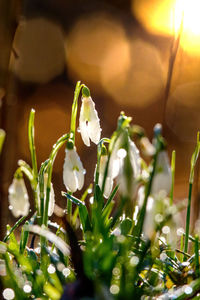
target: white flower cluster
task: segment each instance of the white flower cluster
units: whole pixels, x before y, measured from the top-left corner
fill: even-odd
[[[121,195],[132,197],[138,186],[138,179],[142,176],[141,167],[141,160],[139,151],[133,141],[129,138],[128,133],[122,130],[118,135],[112,146],[111,154],[103,153],[100,158],[98,183],[101,189],[103,188],[104,197],[108,198],[110,195],[113,187],[113,183],[116,178],[119,185]],[[92,98],[89,96],[82,96],[82,103],[80,111],[79,126],[82,139],[86,146],[90,146],[90,140],[96,144],[100,142],[101,132],[100,121]],[[65,159],[63,169],[63,181],[67,190],[73,193],[82,189],[84,182],[85,170],[73,142],[71,146],[67,146],[65,152]],[[9,201],[12,212],[15,217],[24,216],[28,214],[30,205],[27,190],[22,176],[14,178],[9,190]],[[171,185],[171,171],[170,169],[167,155],[165,151],[161,151],[158,156],[157,163],[157,170],[152,183],[152,195],[157,193],[161,190],[165,190],[168,195]],[[55,201],[55,197],[52,183],[51,182],[48,213],[49,217],[53,214]],[[47,174],[44,174],[44,207],[46,202]],[[38,206],[40,210],[40,198],[39,183],[37,189]],[[104,179],[106,167],[107,171],[106,177]],[[142,198],[144,198],[143,191]]]

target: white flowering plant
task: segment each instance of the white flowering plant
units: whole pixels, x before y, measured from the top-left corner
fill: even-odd
[[[0,244],[0,272],[2,287],[2,295],[4,299],[139,299],[199,299],[200,286],[199,245],[199,237],[190,235],[190,218],[191,200],[195,166],[199,155],[200,148],[199,133],[197,137],[197,144],[191,160],[191,171],[189,181],[189,192],[187,208],[186,226],[185,230],[178,227],[178,216],[184,207],[182,203],[174,205],[173,200],[175,165],[175,152],[172,153],[171,166],[168,158],[165,141],[162,135],[162,128],[160,124],[155,125],[153,142],[150,142],[142,128],[131,124],[131,119],[122,112],[119,117],[116,129],[110,138],[101,138],[100,121],[88,88],[79,82],[76,86],[72,108],[70,132],[62,136],[53,146],[48,159],[38,168],[34,137],[34,121],[35,111],[31,110],[29,119],[28,134],[32,166],[20,160],[8,193],[9,206],[14,217],[18,219],[13,227],[7,226],[7,232]],[[86,170],[94,173],[94,181],[85,189],[84,184],[86,172],[77,151],[75,142],[79,95],[82,94],[79,123],[80,133],[84,144],[89,147],[91,141],[97,145],[97,161],[95,170]],[[61,146],[65,146],[65,159],[63,169],[63,180],[66,190],[61,192],[66,202],[64,209],[57,205],[52,181],[53,166],[57,154]],[[25,185],[24,176],[30,181],[34,210],[30,210],[29,196]],[[0,139],[0,151],[5,137],[3,130]],[[78,189],[83,195],[79,198],[74,195]],[[56,223],[50,220],[56,214]]]

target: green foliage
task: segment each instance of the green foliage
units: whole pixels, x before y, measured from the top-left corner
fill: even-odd
[[[12,228],[8,225],[6,237],[0,244],[0,270],[1,278],[4,288],[2,296],[6,299],[48,299],[56,300],[68,298],[63,296],[64,286],[74,289],[78,294],[80,286],[88,287],[88,293],[80,294],[79,299],[156,299],[187,299],[194,297],[200,292],[199,270],[199,240],[198,236],[193,237],[189,235],[189,227],[192,185],[194,178],[194,170],[199,153],[200,147],[198,135],[196,148],[191,161],[190,190],[189,195],[186,233],[177,234],[177,217],[184,205],[174,206],[173,199],[175,164],[175,152],[173,152],[171,168],[172,176],[170,175],[166,151],[166,143],[162,136],[160,125],[155,127],[153,143],[148,142],[151,147],[152,156],[148,158],[149,165],[142,159],[136,146],[130,136],[133,130],[130,124],[131,118],[122,113],[118,120],[117,127],[110,139],[102,137],[97,146],[97,163],[94,176],[94,183],[87,188],[79,199],[69,190],[61,193],[66,201],[66,207],[54,209],[54,213],[57,214],[57,223],[50,222],[49,209],[52,204],[53,193],[52,176],[54,162],[59,149],[65,144],[69,155],[76,155],[75,138],[79,96],[81,91],[84,97],[90,97],[89,89],[78,81],[76,86],[72,108],[72,115],[70,132],[64,135],[55,143],[47,160],[38,167],[34,137],[34,109],[30,114],[28,130],[29,136],[29,145],[31,156],[31,167],[25,161],[19,161],[19,166],[15,174],[15,180],[21,180],[25,174],[32,188],[35,211],[21,217]],[[85,172],[76,165],[75,156],[74,161],[69,161],[71,178],[76,183]],[[137,134],[137,145],[145,136],[144,130],[138,127],[143,134]],[[160,157],[164,157],[162,168],[158,168],[157,163]],[[188,249],[189,239],[194,246]],[[185,239],[185,246],[183,252],[183,243]],[[163,180],[165,184],[163,189]]]

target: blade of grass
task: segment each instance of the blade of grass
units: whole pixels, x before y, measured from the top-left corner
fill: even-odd
[[[189,185],[188,202],[187,209],[186,222],[185,239],[184,252],[188,253],[188,246],[189,234],[190,222],[190,218],[191,204],[192,192],[194,177],[194,172],[196,163],[199,155],[200,149],[200,142],[199,137],[200,133],[198,131],[197,138],[197,142],[194,153],[193,154],[191,160],[190,176],[189,181]],[[184,257],[184,261],[188,258]]]
[[[170,200],[170,205],[174,204],[173,203],[174,190],[175,174],[175,170],[176,156],[176,152],[174,149],[172,153],[171,166],[172,181],[171,185]]]
[[[194,248],[195,252],[194,250],[195,254],[195,273],[197,277],[198,278],[200,274],[199,261],[199,238],[197,234],[195,237],[195,244],[194,246],[195,250]]]

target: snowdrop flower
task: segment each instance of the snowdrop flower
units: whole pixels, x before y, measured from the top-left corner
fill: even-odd
[[[108,170],[108,177],[112,179],[112,180],[117,177],[117,182],[118,180],[120,190],[122,195],[132,197],[136,187],[136,180],[139,176],[141,172],[140,159],[139,151],[133,141],[127,136],[127,145],[124,147],[125,133],[121,133],[114,145],[110,158]]]
[[[128,152],[124,149],[122,149],[118,150],[118,156],[120,159],[120,164],[118,180],[121,193],[125,196],[127,196],[132,197],[136,189],[136,180],[139,176],[141,172],[140,159],[139,151],[133,141],[132,142],[130,138],[128,138],[128,144],[129,142],[128,148]]]
[[[100,140],[101,132],[100,123],[97,112],[95,108],[95,105],[91,97],[87,97],[83,96],[82,99],[82,104],[80,112],[80,116],[79,123],[80,131],[83,141],[85,145],[90,146],[90,140],[96,144],[98,144],[99,140]]]
[[[99,179],[98,183],[101,189],[102,189],[103,182],[105,170],[107,163],[108,156],[106,155],[102,155],[100,159],[99,172]],[[113,179],[107,175],[105,183],[104,193],[104,197],[107,198],[109,197],[112,190],[113,184]]]
[[[65,154],[66,152],[65,159],[63,170],[63,179],[66,189],[72,192],[74,192],[78,190],[81,190],[84,184],[84,177],[85,173],[86,173],[81,161],[76,151],[76,150],[75,146],[73,149],[67,149],[66,147]]]
[[[12,214],[17,218],[20,216],[24,216],[28,215],[29,211],[30,204],[29,203],[29,199],[26,187],[24,181],[25,180],[21,177],[22,178],[14,178],[12,183],[9,188],[8,193],[9,193],[8,196],[9,203],[11,207]]]
[[[155,146],[154,148],[153,144],[150,143],[149,139],[145,136],[140,139],[140,143],[141,149],[143,154],[147,156],[153,156],[155,153]]]
[[[155,200],[153,197],[149,196],[147,202],[145,217],[143,227],[143,233],[146,238],[151,239],[155,230],[155,219],[156,209]],[[138,191],[138,200],[137,198],[139,208],[141,209],[144,201],[145,195],[145,187],[143,186],[141,186]]]
[[[156,172],[152,183],[151,193],[154,194],[158,193],[163,190],[165,191],[167,195],[169,194],[171,187],[171,183],[172,179],[171,170],[167,153],[165,150],[162,151],[158,153],[156,168]]]
[[[48,216],[52,216],[53,212],[54,212],[55,200],[55,195],[53,187],[53,185],[51,182],[50,194],[49,201],[48,212]],[[44,175],[44,206],[45,208],[46,198],[46,191],[47,185],[48,175],[46,172]],[[38,204],[39,210],[40,208],[40,197],[39,184],[37,187]]]

